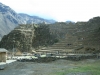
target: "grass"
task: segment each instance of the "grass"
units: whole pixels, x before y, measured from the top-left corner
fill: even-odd
[[[56,72],[53,74],[50,75],[66,75],[70,73],[90,73],[92,75],[100,75],[100,61],[98,62],[90,63],[86,63],[82,64],[80,63],[76,65],[73,65],[73,68],[68,69]]]

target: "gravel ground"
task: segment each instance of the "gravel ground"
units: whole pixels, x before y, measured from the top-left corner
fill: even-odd
[[[64,71],[63,70],[71,68],[75,68],[76,67],[72,65],[74,65],[78,62],[66,60],[57,60],[52,62],[47,63],[43,63],[29,62],[16,62],[18,61],[8,64],[7,66],[4,70],[0,70],[0,75],[51,75],[49,74],[53,73],[60,71]],[[71,74],[66,74],[69,75],[90,75],[87,73],[69,73]],[[90,61],[94,62],[94,60],[89,60],[85,61],[80,61],[82,62],[79,61],[78,63],[83,63],[85,62],[90,63],[88,61],[92,62]]]

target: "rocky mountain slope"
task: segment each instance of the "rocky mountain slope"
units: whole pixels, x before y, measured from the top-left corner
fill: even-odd
[[[39,23],[44,23],[42,22],[49,23],[53,23],[56,21],[52,20],[48,20],[41,18],[40,18],[36,16],[30,16],[26,14],[19,14],[17,13],[12,9],[8,6],[4,5],[5,4],[0,3],[0,39],[4,36],[2,35],[6,35],[7,34],[17,26],[19,25],[17,24],[26,24]]]
[[[8,33],[13,29],[20,23],[24,23],[24,22],[20,16],[13,10],[9,7],[1,3],[0,4],[0,33],[1,37],[0,35],[1,38],[2,36],[7,34]]]

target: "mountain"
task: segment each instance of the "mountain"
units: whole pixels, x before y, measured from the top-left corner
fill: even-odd
[[[44,19],[37,16],[31,16],[27,14],[21,13],[18,14],[22,17],[23,17],[24,21],[27,23],[25,24],[33,24],[33,23],[37,24],[45,22],[46,24],[55,23],[55,20],[50,19],[52,20],[50,20]]]
[[[43,24],[45,23],[38,24],[34,24],[34,26],[26,25],[21,25],[16,28],[11,32],[7,35],[3,37],[0,43],[0,47],[7,48],[5,49],[9,49],[11,50],[14,44],[16,47],[16,48],[22,51],[31,49],[32,48],[34,49],[35,47],[34,46],[38,47],[36,49],[38,48],[45,47],[49,48],[53,50],[56,48],[57,49],[59,48],[63,50],[63,49],[68,50],[68,49],[72,49],[80,51],[82,50],[83,52],[83,50],[88,51],[99,50],[100,52],[100,17],[95,17],[86,22],[69,23],[63,22],[58,22],[51,24]],[[48,44],[52,42],[59,42],[57,43],[56,43],[52,46],[50,48]],[[52,37],[50,36],[51,35],[52,35]],[[51,39],[53,40],[50,40]],[[50,33],[50,35],[49,34]]]
[[[56,21],[52,20],[49,20],[45,19],[35,16],[30,16],[26,14],[21,13],[21,14],[16,13],[15,11],[8,6],[4,5],[5,4],[0,3],[0,39],[5,35],[7,34],[17,26],[19,25],[17,24],[28,24],[37,23],[41,23],[45,22],[46,23],[53,23]]]
[[[23,17],[21,17],[13,10],[8,6],[4,5],[5,4],[0,3],[0,37],[2,37],[2,36],[7,34],[19,24],[24,22],[22,18]]]

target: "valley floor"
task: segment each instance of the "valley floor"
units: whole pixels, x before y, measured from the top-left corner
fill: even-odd
[[[80,61],[73,61],[65,60],[59,59],[61,60],[52,61],[54,62],[44,63],[28,62],[18,62],[18,61],[8,64],[4,70],[0,70],[0,75],[100,75],[100,71],[99,73],[100,67],[100,59],[88,59]]]

